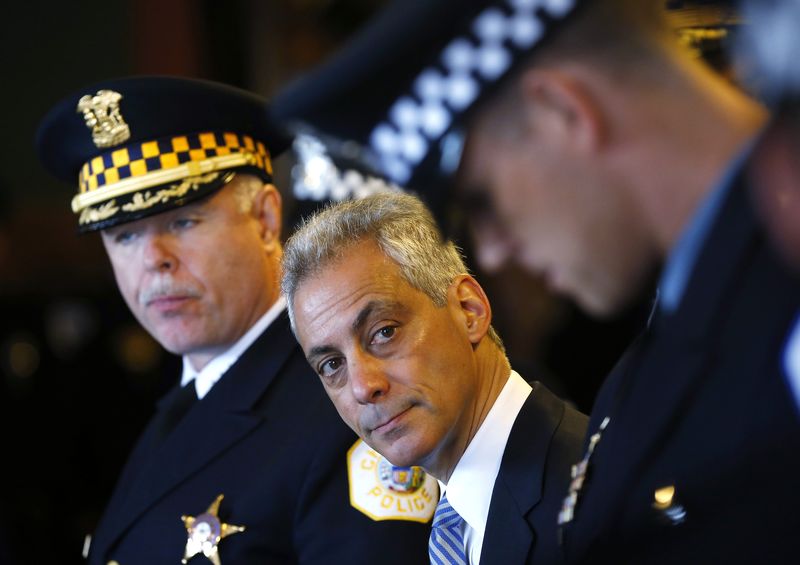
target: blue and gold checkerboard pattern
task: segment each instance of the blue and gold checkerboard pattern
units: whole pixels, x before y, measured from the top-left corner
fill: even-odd
[[[240,153],[252,156],[254,165],[272,175],[270,156],[264,144],[247,135],[240,135],[229,132],[203,132],[194,134],[177,136],[133,144],[98,155],[82,166],[79,176],[79,193],[84,194],[108,186],[129,178],[142,177],[150,173],[171,169],[187,163],[204,161],[215,157]]]

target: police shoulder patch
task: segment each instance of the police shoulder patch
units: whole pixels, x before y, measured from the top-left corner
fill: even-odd
[[[427,474],[420,466],[402,467],[394,466],[360,439],[349,450],[347,456],[348,474],[351,505],[374,520],[404,520],[425,523],[431,520],[439,499],[438,480]]]

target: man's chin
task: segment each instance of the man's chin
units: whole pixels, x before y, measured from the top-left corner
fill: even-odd
[[[177,337],[173,335],[160,335],[156,333],[150,332],[151,335],[165,350],[174,355],[180,356],[196,354],[203,351],[203,348],[194,342],[187,341],[184,336]]]
[[[389,462],[394,466],[399,467],[408,467],[421,464],[419,462],[420,458],[415,452],[409,452],[409,450],[403,449],[399,446],[393,444],[388,446],[379,442],[371,443],[367,442],[370,447],[379,453]]]

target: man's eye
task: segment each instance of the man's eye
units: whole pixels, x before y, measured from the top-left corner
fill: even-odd
[[[180,218],[173,221],[173,226],[178,229],[184,229],[189,228],[197,224],[197,220],[190,218]]]
[[[321,364],[318,370],[319,375],[324,378],[328,378],[335,374],[337,370],[341,367],[342,363],[341,359],[337,358],[333,358],[325,361]]]
[[[135,238],[135,234],[132,232],[123,231],[114,235],[113,242],[120,244],[124,244],[132,242]]]
[[[397,330],[396,326],[386,326],[379,329],[373,336],[372,343],[383,343],[387,342],[392,339],[395,335]]]

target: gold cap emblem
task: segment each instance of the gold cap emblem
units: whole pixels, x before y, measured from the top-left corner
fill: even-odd
[[[96,95],[85,95],[79,100],[76,111],[83,114],[87,127],[91,129],[93,141],[98,148],[112,147],[124,142],[130,138],[130,129],[120,113],[119,105],[122,95],[116,91],[108,90],[99,90]]]

